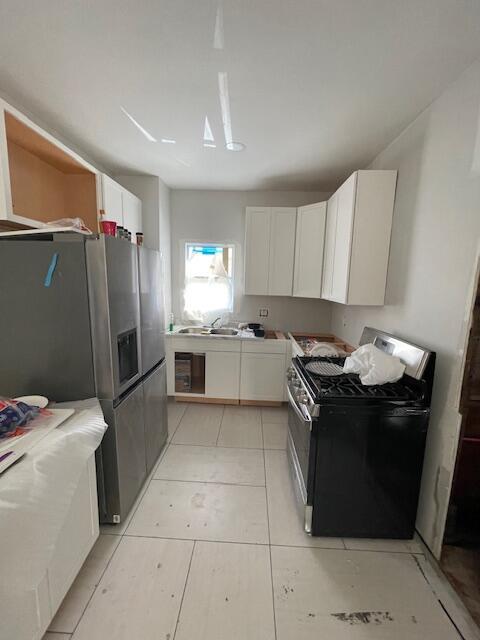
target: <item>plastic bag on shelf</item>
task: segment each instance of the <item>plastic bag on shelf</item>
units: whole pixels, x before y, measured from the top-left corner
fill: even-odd
[[[65,218],[53,221],[46,223],[46,226],[68,228],[70,228],[74,231],[79,231],[83,233],[92,233],[92,231],[87,227],[82,219],[78,217],[74,218]]]
[[[344,373],[355,373],[359,374],[362,385],[380,385],[385,383],[398,381],[403,375],[405,370],[405,366],[399,358],[385,353],[370,343],[361,346],[346,359],[344,365]]]

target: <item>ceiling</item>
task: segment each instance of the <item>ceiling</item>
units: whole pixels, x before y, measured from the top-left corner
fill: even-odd
[[[332,190],[351,170],[365,166],[454,79],[480,55],[480,1],[474,0],[63,0],[0,0],[0,91],[113,173],[142,173],[158,175],[172,188],[221,189],[279,189]],[[204,147],[204,124],[207,115],[216,147]],[[227,151],[224,142],[240,141],[247,147],[241,152]],[[122,110],[122,106],[157,142],[149,141]],[[161,139],[174,139],[177,144],[161,143]]]

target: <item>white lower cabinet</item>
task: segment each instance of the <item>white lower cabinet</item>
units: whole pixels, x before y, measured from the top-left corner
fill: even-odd
[[[57,541],[55,549],[48,572],[48,579],[50,591],[50,598],[52,613],[57,610],[70,586],[75,578],[99,534],[99,520],[97,502],[97,492],[95,459],[93,455],[89,460],[73,497],[69,512]]]
[[[240,367],[240,353],[215,351],[206,353],[205,373],[205,395],[210,398],[229,399],[239,399]]]
[[[178,398],[199,397],[215,399],[280,402],[285,400],[284,382],[286,368],[291,358],[289,340],[223,340],[216,338],[194,338],[173,336],[167,339],[166,359],[167,363],[167,394]],[[205,376],[200,380],[199,375]]]
[[[267,353],[242,353],[240,383],[240,400],[275,401],[283,401],[284,397],[285,354]]]
[[[92,455],[87,462],[71,500],[70,506],[62,527],[58,535],[53,553],[44,577],[34,594],[34,598],[28,599],[22,604],[22,615],[31,618],[31,627],[37,631],[32,635],[32,640],[40,640],[45,632],[93,546],[99,534],[99,525],[96,476],[95,455]],[[29,593],[28,598],[33,594]]]

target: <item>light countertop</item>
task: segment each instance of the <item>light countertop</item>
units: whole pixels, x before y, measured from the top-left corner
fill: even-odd
[[[180,330],[195,325],[176,325],[172,331],[167,331],[165,335],[168,338],[186,338],[216,339],[237,340],[248,340],[261,341],[274,339],[279,340],[289,340],[282,332],[267,330],[265,337],[256,337],[252,330],[239,330],[236,335],[231,335],[214,334],[208,333],[208,327],[205,328],[206,333],[181,333]],[[236,328],[234,327],[222,327],[225,328]]]

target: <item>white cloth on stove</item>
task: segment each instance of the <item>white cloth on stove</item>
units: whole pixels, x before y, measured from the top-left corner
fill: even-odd
[[[380,385],[385,383],[398,381],[403,375],[405,370],[405,366],[398,357],[392,356],[382,351],[370,343],[360,346],[356,351],[355,351],[345,360],[344,367],[344,373],[355,373],[359,374],[362,385]]]

